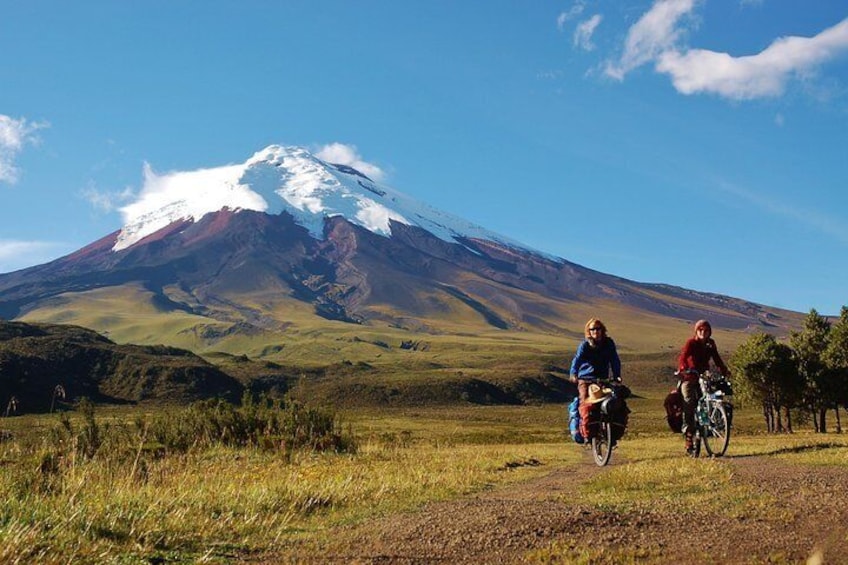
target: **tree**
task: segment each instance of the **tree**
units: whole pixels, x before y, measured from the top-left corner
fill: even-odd
[[[792,432],[791,409],[801,403],[805,388],[796,366],[791,348],[784,344],[777,342],[774,336],[764,333],[758,333],[751,336],[737,348],[731,358],[731,364],[736,375],[736,391],[740,399],[759,403],[762,407],[764,419],[769,433],[782,432]],[[787,420],[784,428],[782,413]]]
[[[840,404],[848,410],[848,307],[842,306],[840,317],[832,327],[830,332],[827,346],[822,357],[829,372],[829,387],[832,394],[832,405],[835,410],[837,433],[841,433],[842,429],[839,408]]]
[[[824,362],[824,353],[827,346],[830,329],[830,325],[826,318],[822,317],[815,309],[811,309],[808,315],[805,319],[802,331],[792,333],[790,340],[800,375],[804,380],[806,389],[804,401],[808,410],[810,410],[816,432],[826,433],[826,411],[830,405],[828,398],[831,381],[828,369]]]

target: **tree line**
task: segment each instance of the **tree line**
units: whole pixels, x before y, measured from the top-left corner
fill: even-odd
[[[800,331],[791,333],[787,343],[779,342],[773,335],[766,333],[753,334],[732,354],[731,363],[736,378],[734,382],[735,391],[740,401],[760,404],[768,433],[793,432],[793,423],[812,421],[816,432],[827,433],[827,411],[834,410],[836,433],[842,432],[840,408],[848,410],[848,307],[843,306],[839,318],[832,324],[814,309],[809,312]]]

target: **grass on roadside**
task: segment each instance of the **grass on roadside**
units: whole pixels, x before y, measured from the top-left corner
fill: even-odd
[[[49,562],[71,559],[78,562],[165,560],[170,562],[225,561],[238,555],[280,547],[302,537],[319,537],[331,527],[390,512],[410,509],[428,501],[446,499],[537,476],[558,465],[573,463],[581,454],[563,448],[562,443],[484,443],[479,438],[469,443],[455,433],[462,422],[429,423],[430,433],[420,430],[413,441],[403,441],[405,425],[396,433],[390,431],[398,422],[381,429],[375,422],[370,433],[359,436],[355,453],[295,451],[286,456],[278,450],[223,445],[173,452],[154,450],[139,458],[96,453],[89,457],[73,448],[57,458],[44,459],[42,448],[13,441],[0,442],[0,496],[6,502],[0,513],[0,562],[19,560]],[[118,417],[111,413],[108,419],[114,428]],[[70,427],[75,430],[81,418],[76,418]]]
[[[584,449],[566,441],[563,405],[539,406],[450,407],[351,412],[342,417],[357,439],[357,450],[348,453],[295,451],[287,457],[278,450],[226,445],[158,456],[156,450],[140,460],[98,457],[63,460],[45,468],[21,439],[0,441],[0,495],[5,503],[0,512],[0,562],[30,561],[127,562],[162,559],[172,562],[224,562],[257,551],[282,551],[296,541],[319,540],[332,534],[332,527],[415,508],[429,501],[448,499],[547,474],[556,468],[579,465],[594,469]],[[690,512],[720,508],[738,517],[774,517],[772,500],[735,483],[725,459],[685,459],[679,435],[654,431],[656,418],[634,411],[633,428],[614,454],[613,462],[562,500],[598,511],[620,514],[649,511]],[[848,437],[801,433],[790,436],[741,435],[732,437],[729,458],[764,454],[798,465],[847,465]],[[559,546],[536,552],[533,562],[624,563],[655,559],[650,548],[636,551],[594,549]],[[57,416],[7,419],[13,436],[46,437]],[[132,421],[137,415],[130,412],[106,411],[104,421]]]
[[[773,456],[783,461],[801,465],[835,465],[848,466],[848,437],[837,435],[822,436],[809,432],[790,435],[733,436],[727,457],[693,459],[683,456],[681,439],[676,436],[645,437],[633,442],[623,442],[616,456],[626,458],[627,464],[613,467],[584,484],[578,499],[580,503],[604,507],[620,511],[649,508],[655,511],[693,512],[698,511],[708,512],[717,510],[739,516],[763,510],[762,518],[774,519],[774,509],[763,495],[735,482],[729,461],[734,458],[757,456]]]
[[[624,441],[615,453],[612,465],[581,485],[576,491],[563,496],[562,501],[584,507],[591,511],[617,516],[622,520],[659,514],[680,516],[680,521],[706,519],[720,512],[730,518],[750,523],[781,523],[797,519],[791,506],[736,480],[730,462],[734,458],[757,456],[772,457],[786,463],[802,466],[819,465],[848,467],[848,437],[831,434],[826,436],[804,432],[791,435],[756,435],[734,436],[728,457],[691,459],[683,455],[679,436],[662,435],[644,436],[632,441]],[[662,547],[647,545],[631,547],[592,545],[591,540],[578,539],[569,541],[556,541],[545,547],[530,552],[524,557],[528,563],[551,564],[607,564],[664,563]],[[705,553],[700,561],[711,562],[711,556]]]

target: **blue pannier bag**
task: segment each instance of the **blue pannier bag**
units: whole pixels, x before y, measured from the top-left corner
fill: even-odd
[[[580,427],[581,419],[578,408],[579,406],[579,398],[575,397],[569,405],[569,427],[571,435],[574,441],[579,444],[582,444],[586,441],[580,432]]]

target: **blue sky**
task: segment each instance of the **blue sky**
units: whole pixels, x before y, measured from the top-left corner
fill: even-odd
[[[240,163],[269,144],[299,145],[336,154],[382,173],[382,181],[411,196],[538,249],[592,268],[643,282],[662,282],[796,310],[838,314],[848,295],[848,0],[507,1],[395,0],[89,1],[0,1],[0,272],[15,270],[64,255],[122,227],[121,208],[135,202],[144,188],[146,167],[160,174]]]

